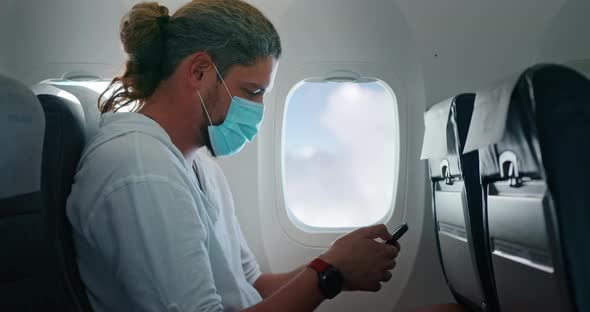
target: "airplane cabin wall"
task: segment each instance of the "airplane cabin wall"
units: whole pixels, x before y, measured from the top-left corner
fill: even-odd
[[[566,1],[562,0],[528,0],[514,1],[510,0],[482,1],[453,0],[447,1],[416,0],[399,0],[401,5],[415,33],[423,66],[427,95],[427,106],[429,107],[445,99],[463,92],[473,92],[486,85],[513,73],[517,73],[531,64],[543,35],[557,13]],[[571,50],[575,46],[559,46],[559,51]]]
[[[7,12],[7,31],[11,48],[9,52],[9,71],[19,80],[30,85],[49,78],[59,78],[64,72],[84,71],[108,78],[120,72],[123,67],[124,57],[124,51],[118,37],[119,22],[126,8],[119,1],[63,0],[47,1],[19,0],[12,1]]]
[[[238,217],[247,238],[263,269],[276,271],[286,269],[289,263],[278,263],[275,256],[282,243],[290,241],[286,234],[265,228],[274,219],[274,206],[282,202],[276,193],[269,191],[276,187],[276,134],[286,93],[308,68],[303,65],[303,60],[320,61],[335,57],[339,61],[373,61],[382,66],[382,79],[389,84],[400,98],[400,128],[406,171],[401,171],[396,207],[397,212],[405,209],[413,231],[408,233],[397,270],[391,283],[401,282],[399,286],[386,287],[381,294],[355,295],[343,300],[341,305],[330,303],[323,305],[322,311],[351,310],[358,306],[374,307],[387,299],[386,308],[378,311],[403,310],[420,304],[452,300],[443,282],[435,248],[429,190],[424,163],[417,159],[423,130],[421,117],[424,110],[442,100],[462,92],[472,92],[489,83],[523,69],[534,62],[564,62],[590,58],[590,41],[586,40],[590,22],[587,16],[590,11],[588,0],[500,0],[489,2],[461,0],[374,0],[370,1],[334,0],[315,1],[297,0],[251,0],[276,24],[285,45],[285,55],[280,66],[275,89],[267,98],[270,110],[260,136],[240,154],[233,158],[220,161],[234,193]],[[121,71],[125,56],[118,37],[119,18],[136,2],[132,0],[91,1],[71,0],[38,1],[30,0],[3,0],[0,6],[0,72],[29,84],[56,77],[68,71],[83,70],[109,78]],[[284,250],[284,257],[293,256],[295,262],[321,250],[316,249],[305,255],[292,254],[298,249]],[[172,10],[183,4],[185,0],[160,1]],[[372,28],[378,36],[365,36]],[[341,29],[349,30],[350,37],[343,36]],[[400,214],[394,214],[395,221],[400,221]],[[367,71],[380,72],[367,66]],[[322,50],[311,43],[315,40]],[[307,9],[309,14],[300,16]]]
[[[0,2],[0,40],[2,40],[2,44],[0,46],[0,73],[7,76],[14,77],[15,76],[12,70],[9,66],[9,60],[12,59],[12,52],[13,50],[11,46],[12,42],[12,36],[9,26],[10,17],[9,16],[9,7],[13,3],[8,1]]]
[[[587,34],[590,27],[589,17],[590,13],[590,1],[584,0],[570,0],[561,8],[547,28],[540,41],[539,48],[534,58],[534,62],[545,62],[564,63],[570,65],[590,77],[590,41]]]

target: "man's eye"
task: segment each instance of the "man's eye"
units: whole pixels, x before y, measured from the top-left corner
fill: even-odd
[[[261,88],[257,88],[255,89],[244,87],[246,88],[242,88],[243,92],[249,97],[253,97],[252,98],[259,96],[265,92],[265,90]]]

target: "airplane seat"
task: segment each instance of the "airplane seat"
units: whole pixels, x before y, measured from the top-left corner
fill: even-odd
[[[40,103],[31,91],[20,83],[4,76],[0,76],[0,142],[2,149],[0,157],[0,244],[2,251],[0,258],[0,311],[35,311],[50,310],[59,306],[61,300],[54,291],[56,287],[56,273],[52,264],[52,258],[47,226],[45,222],[46,213],[41,180],[42,157],[45,129],[45,115]]]
[[[459,159],[462,170],[465,187],[464,201],[466,199],[467,209],[464,213],[473,245],[472,245],[474,256],[476,260],[479,277],[484,296],[484,301],[483,310],[488,311],[498,311],[498,307],[497,298],[493,276],[493,272],[491,260],[489,253],[490,248],[488,238],[488,229],[485,220],[486,213],[484,209],[483,200],[483,195],[480,178],[479,161],[478,151],[472,151],[467,153],[463,153],[471,121],[474,108],[475,94],[457,96],[451,108],[451,121],[453,124]]]
[[[38,95],[14,80],[0,77],[0,107],[2,119],[0,141],[6,152],[0,153],[2,172],[0,194],[0,242],[4,249],[0,262],[0,311],[90,311],[90,306],[78,274],[71,231],[65,212],[66,199],[69,194],[80,155],[84,146],[84,114],[79,104],[56,95]]]
[[[500,311],[575,311],[574,297],[578,302],[578,311],[589,311],[580,305],[588,289],[588,251],[580,241],[590,235],[589,194],[583,189],[589,172],[587,161],[590,141],[588,137],[590,122],[590,83],[580,74],[563,66],[553,65],[539,65],[530,68],[520,75],[477,93],[474,112],[464,152],[479,149],[480,169],[494,278]]]
[[[590,166],[588,162],[590,151],[590,82],[579,74],[560,67],[549,67],[534,73],[531,79],[534,86],[537,114],[537,126],[542,157],[548,186],[552,193],[559,225],[559,231],[570,283],[578,311],[590,311],[590,267],[590,249],[582,247],[587,245],[586,238],[590,237],[590,195],[585,187],[590,176]]]
[[[98,130],[101,115],[98,106],[98,99],[100,94],[88,88],[82,86],[53,83],[51,80],[45,81],[33,86],[33,91],[37,94],[59,94],[60,90],[66,92],[77,98],[84,112],[85,128],[85,141],[87,142],[95,135]],[[53,88],[48,88],[47,86],[51,87]]]
[[[444,275],[451,290],[458,302],[478,311],[495,311],[495,299],[492,276],[485,241],[481,187],[479,181],[479,176],[477,152],[460,155],[466,138],[473,108],[475,94],[462,94],[435,105],[425,113],[425,134],[422,158],[428,160],[432,185],[434,228],[436,234],[439,254]]]
[[[86,295],[85,288],[79,275],[71,226],[66,215],[66,202],[69,195],[80,156],[85,145],[86,126],[83,109],[79,103],[64,97],[50,94],[38,94],[37,96],[45,112],[46,120],[45,142],[43,153],[43,193],[45,194],[48,214],[48,222],[51,229],[50,235],[56,255],[61,276],[65,285],[68,298],[68,311],[91,311],[90,304]]]
[[[100,118],[101,114],[98,108],[98,99],[100,95],[94,91],[84,87],[65,85],[63,85],[58,87],[72,94],[78,98],[84,112],[85,122],[85,131],[86,143],[97,133],[99,126]]]

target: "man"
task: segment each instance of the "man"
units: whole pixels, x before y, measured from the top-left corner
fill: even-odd
[[[87,293],[95,311],[218,311],[225,310],[262,311],[312,311],[325,299],[334,297],[342,290],[379,291],[381,283],[389,279],[400,247],[376,242],[376,237],[386,240],[391,237],[384,225],[362,228],[338,239],[326,252],[309,264],[284,274],[262,274],[243,237],[235,216],[233,201],[225,178],[215,163],[196,151],[205,146],[215,156],[235,154],[256,135],[264,113],[263,96],[271,88],[281,51],[279,36],[270,22],[257,10],[247,3],[236,0],[194,0],[169,17],[167,8],[154,3],[138,3],[125,17],[121,25],[121,40],[129,57],[124,75],[114,79],[111,85],[112,95],[101,104],[102,116],[99,131],[84,151],[68,201],[67,214],[73,226],[81,276],[87,287]],[[116,113],[117,108],[135,104],[138,112]]]

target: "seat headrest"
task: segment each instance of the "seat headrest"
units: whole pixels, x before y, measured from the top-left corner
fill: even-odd
[[[86,141],[90,140],[97,132],[99,127],[100,118],[101,114],[98,108],[98,99],[100,94],[95,91],[88,88],[83,87],[74,85],[54,85],[57,87],[72,94],[77,97],[81,104],[82,108],[84,112],[85,120],[85,133]]]
[[[40,83],[42,84],[37,84],[32,86],[31,88],[33,92],[36,96],[43,95],[50,95],[59,97],[64,98],[81,106],[81,104],[78,98],[69,92],[58,88],[52,85],[46,84]]]
[[[475,100],[473,113],[463,153],[470,152],[493,144],[501,140],[505,131],[510,99],[520,75],[512,75],[507,78],[488,87],[485,87],[477,91]]]
[[[49,113],[60,114],[65,114],[72,117],[74,123],[78,124],[76,127],[80,128],[82,132],[82,136],[84,136],[85,122],[85,114],[81,104],[77,97],[66,91],[47,84],[37,84],[32,87],[33,92],[36,94],[45,112],[47,118],[49,117]]]
[[[429,110],[424,113],[424,123],[425,129],[422,150],[420,159],[424,159],[441,158],[453,153],[453,146],[448,143],[449,137],[453,140],[453,134],[446,131],[450,116],[451,106],[456,97],[452,97],[431,107]]]
[[[543,90],[551,90],[551,93],[560,92],[570,92],[567,86],[558,82],[564,78],[575,74],[578,79],[584,79],[583,76],[568,68],[560,65],[541,64],[529,68],[515,78],[510,78],[502,85],[482,90],[477,94],[475,109],[464,152],[471,150],[480,149],[480,156],[481,172],[483,176],[505,178],[515,173],[535,178],[541,178],[543,169],[537,126],[537,105],[542,101],[544,105],[549,105],[555,109],[560,109],[562,100],[568,100],[564,97],[547,99],[536,98],[544,94]]]
[[[80,82],[74,82],[58,80],[46,80],[32,87],[34,91],[37,95],[43,94],[60,95],[68,95],[76,98],[76,102],[80,104],[84,112],[85,126],[85,140],[89,141],[96,133],[98,131],[101,113],[100,112],[97,105],[100,94],[101,87],[109,82],[106,81],[92,82],[90,87],[84,83]],[[95,89],[91,87],[95,85]]]
[[[464,93],[448,99],[437,104],[424,113],[424,138],[422,144],[422,153],[419,159],[428,159],[445,157],[446,155],[461,153],[464,146],[473,111],[473,102],[476,95],[472,93]]]
[[[22,84],[12,79],[0,75],[0,145],[2,150],[0,157],[0,199],[39,191],[41,187],[42,154],[44,141],[45,125],[45,116],[41,104],[31,90]]]
[[[430,166],[430,173],[432,178],[442,178],[443,175],[450,176],[458,176],[462,174],[459,158],[458,158],[461,147],[464,142],[466,130],[459,129],[458,125],[469,124],[473,104],[474,94],[462,94],[446,100],[434,106],[424,114],[425,130],[421,159],[428,159]]]

